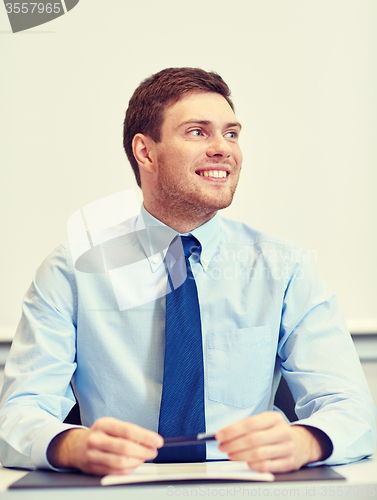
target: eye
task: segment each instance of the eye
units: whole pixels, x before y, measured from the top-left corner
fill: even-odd
[[[188,131],[189,134],[195,136],[201,136],[203,133],[201,129],[195,128],[197,129],[192,129]]]
[[[226,133],[225,136],[233,139],[237,139],[238,137],[238,133],[235,131],[230,131]]]

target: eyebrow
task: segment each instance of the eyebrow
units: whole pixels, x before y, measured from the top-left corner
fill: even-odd
[[[185,126],[191,124],[198,124],[206,126],[211,125],[212,122],[208,120],[199,120],[194,118],[186,121],[180,124],[179,127]],[[242,125],[238,122],[231,122],[227,123],[225,128],[229,128],[236,127],[240,129],[241,130],[242,129]]]

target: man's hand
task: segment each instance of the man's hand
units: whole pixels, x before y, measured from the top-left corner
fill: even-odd
[[[137,425],[106,417],[98,419],[89,429],[70,429],[56,436],[51,442],[48,448],[47,456],[51,465],[57,468],[75,468],[87,473],[99,475],[112,474],[127,474],[136,468],[145,461],[153,459],[157,456],[157,449],[163,445],[163,438],[155,432],[145,429]]]
[[[279,412],[269,411],[245,419],[223,429],[216,434],[216,439],[220,442],[219,450],[227,453],[230,460],[241,461],[246,461],[251,469],[262,472],[286,472],[297,470],[306,464],[323,460],[331,454],[332,448],[331,442],[325,433],[315,428],[289,424]]]

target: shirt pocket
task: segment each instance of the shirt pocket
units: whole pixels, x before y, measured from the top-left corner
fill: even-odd
[[[208,395],[210,400],[241,408],[246,408],[258,402],[270,389],[272,373],[272,363],[270,333],[269,325],[256,327],[237,329],[209,333],[207,337],[207,361]]]

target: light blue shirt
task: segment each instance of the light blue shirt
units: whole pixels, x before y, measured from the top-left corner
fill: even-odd
[[[62,423],[75,402],[74,393],[80,404],[82,424],[90,427],[98,417],[111,416],[157,431],[163,378],[166,275],[164,250],[153,248],[153,231],[167,228],[142,208],[142,216],[126,223],[132,228],[127,237],[99,245],[102,257],[95,255],[89,263],[73,259],[69,245],[61,245],[41,264],[24,299],[22,316],[6,366],[0,417],[0,460],[4,466],[35,468],[50,466],[45,455],[52,437],[71,426]],[[202,325],[205,380],[206,432],[213,432],[251,415],[273,409],[274,395],[282,372],[296,401],[296,411],[301,423],[319,428],[329,436],[333,444],[333,453],[324,463],[339,464],[362,458],[374,452],[375,440],[374,406],[351,338],[334,294],[318,275],[306,254],[289,241],[259,232],[241,223],[216,217],[191,232],[201,243],[200,259],[191,259],[191,266],[197,283]],[[207,458],[225,458],[214,443],[207,443]],[[135,255],[121,267],[120,262],[126,253]]]

